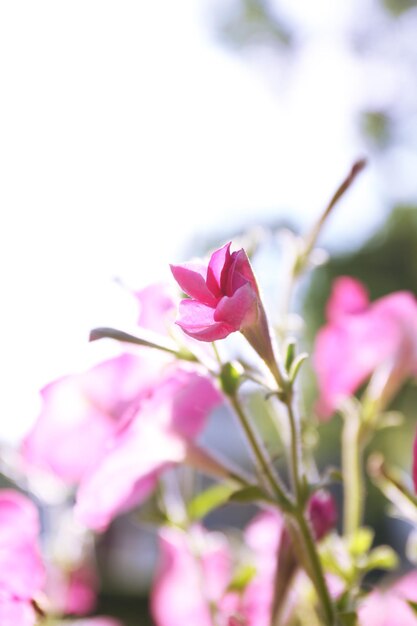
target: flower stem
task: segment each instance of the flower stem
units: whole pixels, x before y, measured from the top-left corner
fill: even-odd
[[[344,531],[345,535],[349,535],[355,532],[360,526],[362,520],[364,495],[362,467],[363,459],[363,446],[361,440],[361,423],[359,415],[355,410],[344,415],[344,423],[342,437],[342,465],[344,488]]]
[[[230,397],[231,404],[238,418],[250,447],[260,474],[282,507],[286,509],[292,508],[292,504],[286,491],[284,486],[280,484],[279,478],[272,472],[270,461],[267,457],[237,397],[236,394]]]
[[[325,580],[323,571],[319,556],[311,533],[311,530],[304,516],[303,512],[298,511],[295,515],[299,531],[300,531],[307,554],[310,567],[309,575],[314,585],[322,607],[324,622],[327,626],[335,626],[337,623],[333,603]]]

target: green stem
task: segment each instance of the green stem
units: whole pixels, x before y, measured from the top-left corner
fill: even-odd
[[[295,515],[299,530],[302,536],[305,548],[308,556],[309,564],[311,569],[309,573],[312,581],[314,585],[323,610],[323,615],[326,626],[335,626],[336,622],[336,618],[331,597],[328,590],[319,556],[311,532],[310,528],[302,512],[298,511]]]
[[[363,463],[363,443],[361,440],[361,424],[360,417],[356,411],[353,411],[344,416],[344,423],[342,437],[342,465],[344,488],[344,534],[349,535],[353,533],[360,527],[363,514],[364,493],[362,465]]]
[[[292,486],[298,503],[302,501],[303,496],[302,489],[300,467],[301,469],[301,435],[298,421],[294,412],[292,398],[288,397],[286,404],[289,419],[291,439],[290,445],[291,445],[290,461],[291,479]]]
[[[284,486],[280,484],[278,477],[274,474],[271,468],[270,462],[261,446],[253,429],[236,395],[230,396],[230,401],[244,432],[255,459],[258,470],[261,476],[267,483],[272,492],[276,497],[281,506],[287,509],[292,508],[292,504],[285,490]]]

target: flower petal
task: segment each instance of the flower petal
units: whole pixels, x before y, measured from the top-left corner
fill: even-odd
[[[221,321],[214,320],[214,309],[193,300],[182,300],[179,309],[180,318],[176,323],[182,328],[185,333],[194,338],[204,341],[215,341],[226,337],[236,329],[231,326]]]
[[[222,298],[216,308],[214,315],[214,320],[218,322],[222,322],[228,325],[235,331],[240,331],[243,327],[248,326],[255,322],[258,314],[258,300],[256,294],[249,283],[246,283],[235,292],[231,297],[225,296]]]
[[[175,279],[183,291],[192,298],[208,306],[215,306],[218,296],[216,292],[212,293],[206,282],[207,269],[203,265],[192,263],[185,263],[187,264],[175,265],[171,265],[170,268]]]
[[[208,264],[207,275],[207,284],[212,293],[219,297],[225,295],[224,286],[224,282],[227,281],[227,277],[229,269],[231,257],[230,250],[231,242],[229,242],[212,254]]]

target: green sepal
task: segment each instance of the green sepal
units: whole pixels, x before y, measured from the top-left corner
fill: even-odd
[[[188,504],[187,509],[188,517],[190,521],[197,521],[203,518],[213,510],[221,506],[229,501],[230,497],[237,488],[226,484],[215,484],[195,496]]]

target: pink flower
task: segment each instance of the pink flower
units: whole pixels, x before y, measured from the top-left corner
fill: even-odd
[[[51,565],[47,566],[47,572],[46,593],[48,597],[49,604],[52,608],[54,613],[62,614],[83,615],[91,613],[96,605],[98,581],[96,572],[90,564],[85,563],[71,568],[60,567]]]
[[[157,626],[182,626],[186,624],[197,624],[201,626],[209,626],[213,624],[212,610],[214,613],[214,620],[219,626],[269,626],[272,603],[277,554],[283,534],[283,521],[277,512],[263,512],[256,517],[245,531],[245,545],[249,547],[252,555],[249,563],[255,567],[255,575],[241,592],[228,590],[233,577],[232,560],[230,550],[224,538],[217,533],[210,533],[201,527],[193,528],[189,534],[174,528],[161,529],[160,537],[161,557],[151,597],[152,613]]]
[[[232,563],[228,545],[221,535],[207,532],[202,527],[194,527],[187,533],[177,528],[163,528],[160,532],[160,561],[151,596],[151,611],[157,626],[181,626],[194,624],[200,626],[212,626],[213,622],[210,609],[211,604],[215,610],[223,595],[230,580]]]
[[[28,462],[49,470],[70,484],[78,483],[86,472],[100,459],[107,447],[108,441],[120,427],[137,409],[142,397],[146,396],[160,373],[160,363],[154,359],[144,359],[132,354],[123,354],[99,364],[85,372],[64,377],[47,385],[42,391],[43,408],[33,428],[23,442],[22,451],[24,457]]]
[[[353,394],[371,375],[378,368],[384,372],[384,384],[378,395],[383,396],[387,403],[407,377],[417,374],[417,301],[410,292],[397,292],[370,303],[365,287],[358,281],[349,277],[340,277],[334,283],[331,295],[326,308],[327,325],[319,331],[316,341],[314,361],[320,395],[317,410],[324,419],[328,418],[340,405],[343,400]]]
[[[363,601],[358,611],[359,622],[360,626],[417,626],[417,616],[406,600],[417,602],[417,572],[412,572],[405,576],[387,590],[376,590],[369,594]]]
[[[314,536],[317,541],[320,541],[333,527],[334,529],[337,519],[337,512],[335,503],[333,497],[327,491],[321,490],[313,494],[308,503],[307,510],[307,514],[313,529]]]
[[[221,395],[209,379],[195,372],[177,368],[165,376],[154,387],[148,398],[143,400],[137,412],[131,421],[108,441],[107,450],[100,460],[83,479],[78,491],[75,512],[81,522],[87,526],[99,530],[104,530],[116,514],[125,511],[141,502],[153,489],[161,472],[173,465],[187,461],[193,450],[193,441],[200,433],[211,410],[221,402]]]
[[[36,616],[32,603],[35,596],[41,591],[44,584],[44,569],[38,546],[39,522],[37,509],[30,500],[23,495],[13,490],[0,490],[0,623],[4,626],[32,626],[36,620]]]
[[[259,292],[254,275],[247,256],[243,249],[230,253],[230,242],[212,254],[207,267],[193,263],[171,266],[172,272],[181,289],[191,297],[180,302],[180,318],[177,323],[190,336],[197,339],[210,342],[227,337],[230,333],[241,330],[255,323],[258,317]]]

